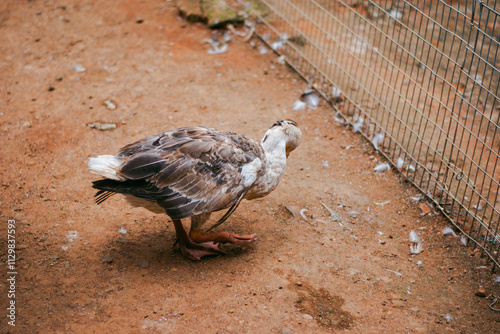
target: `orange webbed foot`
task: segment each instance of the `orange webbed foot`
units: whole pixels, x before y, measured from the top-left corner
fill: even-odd
[[[243,244],[249,244],[254,242],[258,239],[256,234],[242,235],[225,231],[214,233],[204,233],[199,230],[190,229],[189,238],[195,242],[201,242],[199,243],[208,242],[220,243]]]

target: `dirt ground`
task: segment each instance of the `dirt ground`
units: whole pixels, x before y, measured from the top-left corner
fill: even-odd
[[[179,19],[174,1],[147,0],[112,1],[6,1],[0,3],[0,131],[1,153],[0,302],[0,333],[321,333],[338,332],[371,333],[499,333],[500,314],[487,307],[500,293],[498,278],[472,248],[462,246],[459,237],[443,236],[442,229],[450,224],[433,210],[424,216],[425,200],[411,199],[419,194],[393,171],[375,173],[374,168],[382,159],[358,136],[335,122],[332,109],[322,102],[316,110],[292,111],[292,104],[307,87],[297,74],[279,62],[272,52],[263,54],[235,35],[224,54],[208,54],[209,45],[203,41],[213,33],[200,23],[192,24]],[[259,240],[248,247],[225,246],[227,254],[196,262],[185,259],[172,245],[175,239],[174,228],[167,216],[131,207],[122,196],[114,196],[99,206],[94,203],[91,182],[98,178],[87,170],[88,157],[113,153],[130,142],[161,131],[188,125],[201,125],[244,133],[258,141],[275,120],[291,118],[300,124],[304,135],[302,145],[290,155],[287,173],[277,189],[265,199],[243,203],[219,230],[258,234]],[[15,221],[16,253],[15,298],[8,297],[8,236],[7,221]],[[411,255],[409,233],[413,230],[423,239],[423,252]],[[15,327],[8,325],[7,308],[12,300],[16,301]],[[97,121],[118,125],[115,129],[103,131],[87,126]],[[475,296],[481,285],[487,297]],[[117,108],[111,109],[103,102],[110,100]]]

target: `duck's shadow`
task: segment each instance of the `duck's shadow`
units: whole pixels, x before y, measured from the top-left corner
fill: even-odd
[[[251,253],[255,252],[255,245],[236,245],[226,244],[219,246],[227,253],[223,255],[211,256],[207,256],[198,261],[190,260],[182,256],[178,245],[174,246],[176,238],[174,233],[171,229],[167,229],[159,232],[153,232],[129,233],[112,238],[105,244],[102,253],[102,260],[105,265],[110,265],[128,270],[142,269],[157,270],[173,267],[198,265],[203,264],[217,264],[226,261],[236,260],[247,261]]]

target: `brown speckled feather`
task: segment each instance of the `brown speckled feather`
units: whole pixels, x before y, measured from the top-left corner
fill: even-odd
[[[265,162],[265,155],[260,145],[251,139],[233,132],[223,132],[203,127],[187,127],[166,132],[133,143],[122,148],[116,156],[123,163],[117,172],[122,181],[108,179],[94,182],[94,187],[101,190],[101,193],[112,192],[128,194],[156,202],[163,207],[171,218],[180,219],[207,212],[217,211],[231,206],[242,193],[246,192],[241,173],[243,166],[258,158]],[[265,174],[263,162],[259,175]]]

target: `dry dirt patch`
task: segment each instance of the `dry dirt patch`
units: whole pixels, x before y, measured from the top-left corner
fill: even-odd
[[[400,182],[395,172],[376,173],[373,168],[381,159],[363,140],[335,122],[330,108],[321,101],[319,108],[294,113],[292,104],[308,86],[270,52],[263,55],[234,36],[225,54],[209,55],[206,40],[212,33],[201,24],[190,24],[179,18],[173,1],[130,1],[122,2],[66,1],[5,1],[0,6],[0,136],[2,144],[0,252],[4,264],[7,246],[5,220],[14,219],[17,224],[17,327],[8,326],[5,317],[0,318],[1,331],[16,333],[146,332],[151,333],[182,332],[224,333],[237,332],[325,333],[335,331],[370,332],[494,332],[499,326],[499,314],[487,309],[492,297],[500,294],[487,267],[483,268],[478,254],[460,245],[460,239],[442,236],[441,231],[448,223],[433,212],[424,216],[414,200],[415,190]],[[192,263],[171,248],[175,231],[166,216],[130,206],[126,200],[116,195],[98,207],[93,201],[92,179],[86,166],[89,156],[115,152],[122,146],[147,135],[182,126],[199,125],[240,132],[258,140],[274,121],[287,118],[297,120],[304,132],[303,144],[291,155],[286,175],[277,190],[262,200],[243,203],[223,228],[241,233],[258,233],[259,241],[246,248],[227,246],[227,255]],[[425,244],[422,254],[410,255],[409,231],[418,231]],[[116,124],[116,128],[104,131],[86,126],[97,121]],[[480,284],[485,287],[487,298],[474,296]],[[288,288],[290,277],[303,283],[301,287]],[[343,220],[334,220],[325,206],[336,212]],[[0,310],[6,310],[6,299],[1,297]],[[0,270],[1,282],[5,282],[6,270]],[[117,106],[111,110],[104,101],[110,101]],[[2,297],[7,286],[1,283]]]

